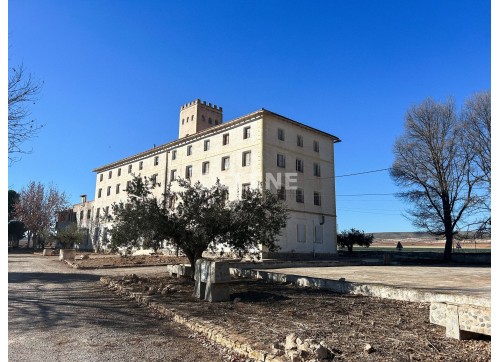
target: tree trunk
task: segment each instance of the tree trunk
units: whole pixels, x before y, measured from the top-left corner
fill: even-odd
[[[453,240],[453,233],[452,220],[451,209],[449,201],[447,197],[444,197],[442,201],[443,201],[444,228],[446,241],[445,240],[444,261],[450,261],[451,259]]]
[[[353,253],[353,244],[349,244],[348,246],[347,244],[348,249],[348,253]]]

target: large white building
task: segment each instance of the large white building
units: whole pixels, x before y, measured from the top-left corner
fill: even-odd
[[[99,247],[100,241],[112,225],[98,223],[99,217],[111,210],[112,203],[127,200],[125,189],[133,174],[155,178],[161,186],[155,189],[156,195],[161,196],[163,189],[178,177],[189,178],[194,182],[198,181],[207,186],[213,185],[217,178],[229,189],[229,199],[239,198],[245,188],[267,187],[278,194],[285,201],[289,211],[289,220],[279,239],[279,256],[305,254],[310,255],[333,254],[337,253],[336,240],[336,213],[334,159],[334,144],[341,141],[335,136],[263,109],[224,123],[222,116],[222,107],[197,100],[181,106],[179,122],[179,139],[95,169],[96,175],[96,190],[92,208],[93,230],[91,234],[94,247]],[[87,219],[88,211],[77,213]],[[273,256],[263,250],[263,257]]]

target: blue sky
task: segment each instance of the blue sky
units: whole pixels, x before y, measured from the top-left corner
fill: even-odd
[[[264,108],[338,136],[343,141],[335,147],[336,174],[341,175],[388,168],[393,162],[392,146],[396,137],[402,134],[405,110],[431,96],[440,101],[453,95],[459,109],[467,96],[491,88],[490,1],[215,1],[89,1],[18,0],[8,2],[9,66],[23,65],[44,84],[40,99],[32,108],[32,116],[46,127],[24,147],[33,151],[8,168],[8,187],[18,191],[31,180],[54,184],[69,194],[72,203],[78,203],[80,193],[94,197],[95,177],[92,169],[177,138],[179,106],[198,98],[224,107],[224,121]],[[406,206],[392,195],[398,191],[387,171],[336,178],[339,230],[354,227],[369,232],[415,230],[402,214]]]

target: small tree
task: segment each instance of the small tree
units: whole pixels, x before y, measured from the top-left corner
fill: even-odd
[[[18,247],[19,245],[19,240],[23,238],[26,232],[27,231],[23,222],[14,220],[12,220],[8,222],[8,240],[14,242],[14,247]]]
[[[44,232],[54,231],[56,222],[57,213],[68,208],[68,200],[66,194],[51,185],[47,187],[42,184],[32,181],[29,185],[21,190],[19,199],[15,204],[15,213],[17,218],[24,223],[28,233],[28,248],[31,236],[33,239],[33,247],[38,246],[39,236]]]
[[[228,202],[227,188],[217,180],[216,185],[206,188],[198,182],[193,184],[189,181],[177,179],[181,192],[172,192],[168,188],[161,199],[156,199],[150,190],[154,187],[148,180],[135,177],[127,189],[128,197],[127,202],[113,205],[113,216],[108,220],[115,222],[110,232],[112,246],[141,247],[160,247],[162,240],[181,250],[189,260],[193,271],[197,259],[201,258],[204,251],[208,249],[215,251],[218,246],[223,246],[242,255],[255,250],[260,244],[272,250],[277,250],[276,239],[282,228],[286,226],[287,212],[280,200],[268,191],[249,190],[242,199]]]
[[[365,247],[369,247],[372,243],[374,238],[373,234],[364,234],[364,231],[360,231],[354,228],[342,231],[337,237],[337,244],[341,246],[342,248],[347,247],[349,253],[353,253],[353,246],[356,245]]]
[[[72,223],[57,231],[55,237],[57,241],[61,244],[61,248],[64,249],[72,248],[79,244],[83,242],[87,234],[82,230],[78,229],[76,223]]]

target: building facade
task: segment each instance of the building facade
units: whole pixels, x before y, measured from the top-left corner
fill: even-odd
[[[189,178],[194,182],[199,181],[206,186],[214,185],[217,179],[228,188],[230,200],[240,198],[246,188],[265,187],[276,193],[286,203],[289,213],[289,220],[278,241],[280,256],[289,254],[302,255],[336,255],[336,217],[334,155],[334,144],[340,141],[337,137],[269,111],[262,109],[225,123],[222,122],[222,107],[197,100],[181,106],[179,122],[179,139],[95,169],[96,175],[96,190],[89,222],[93,223],[92,239],[95,247],[106,238],[107,231],[113,225],[99,223],[100,217],[111,211],[111,205],[115,202],[125,201],[127,197],[125,190],[134,175],[153,177],[160,186],[153,190],[159,198],[169,184],[175,192],[177,177]],[[75,211],[78,219],[81,212],[75,204]],[[272,256],[265,250],[261,250],[264,257]]]

